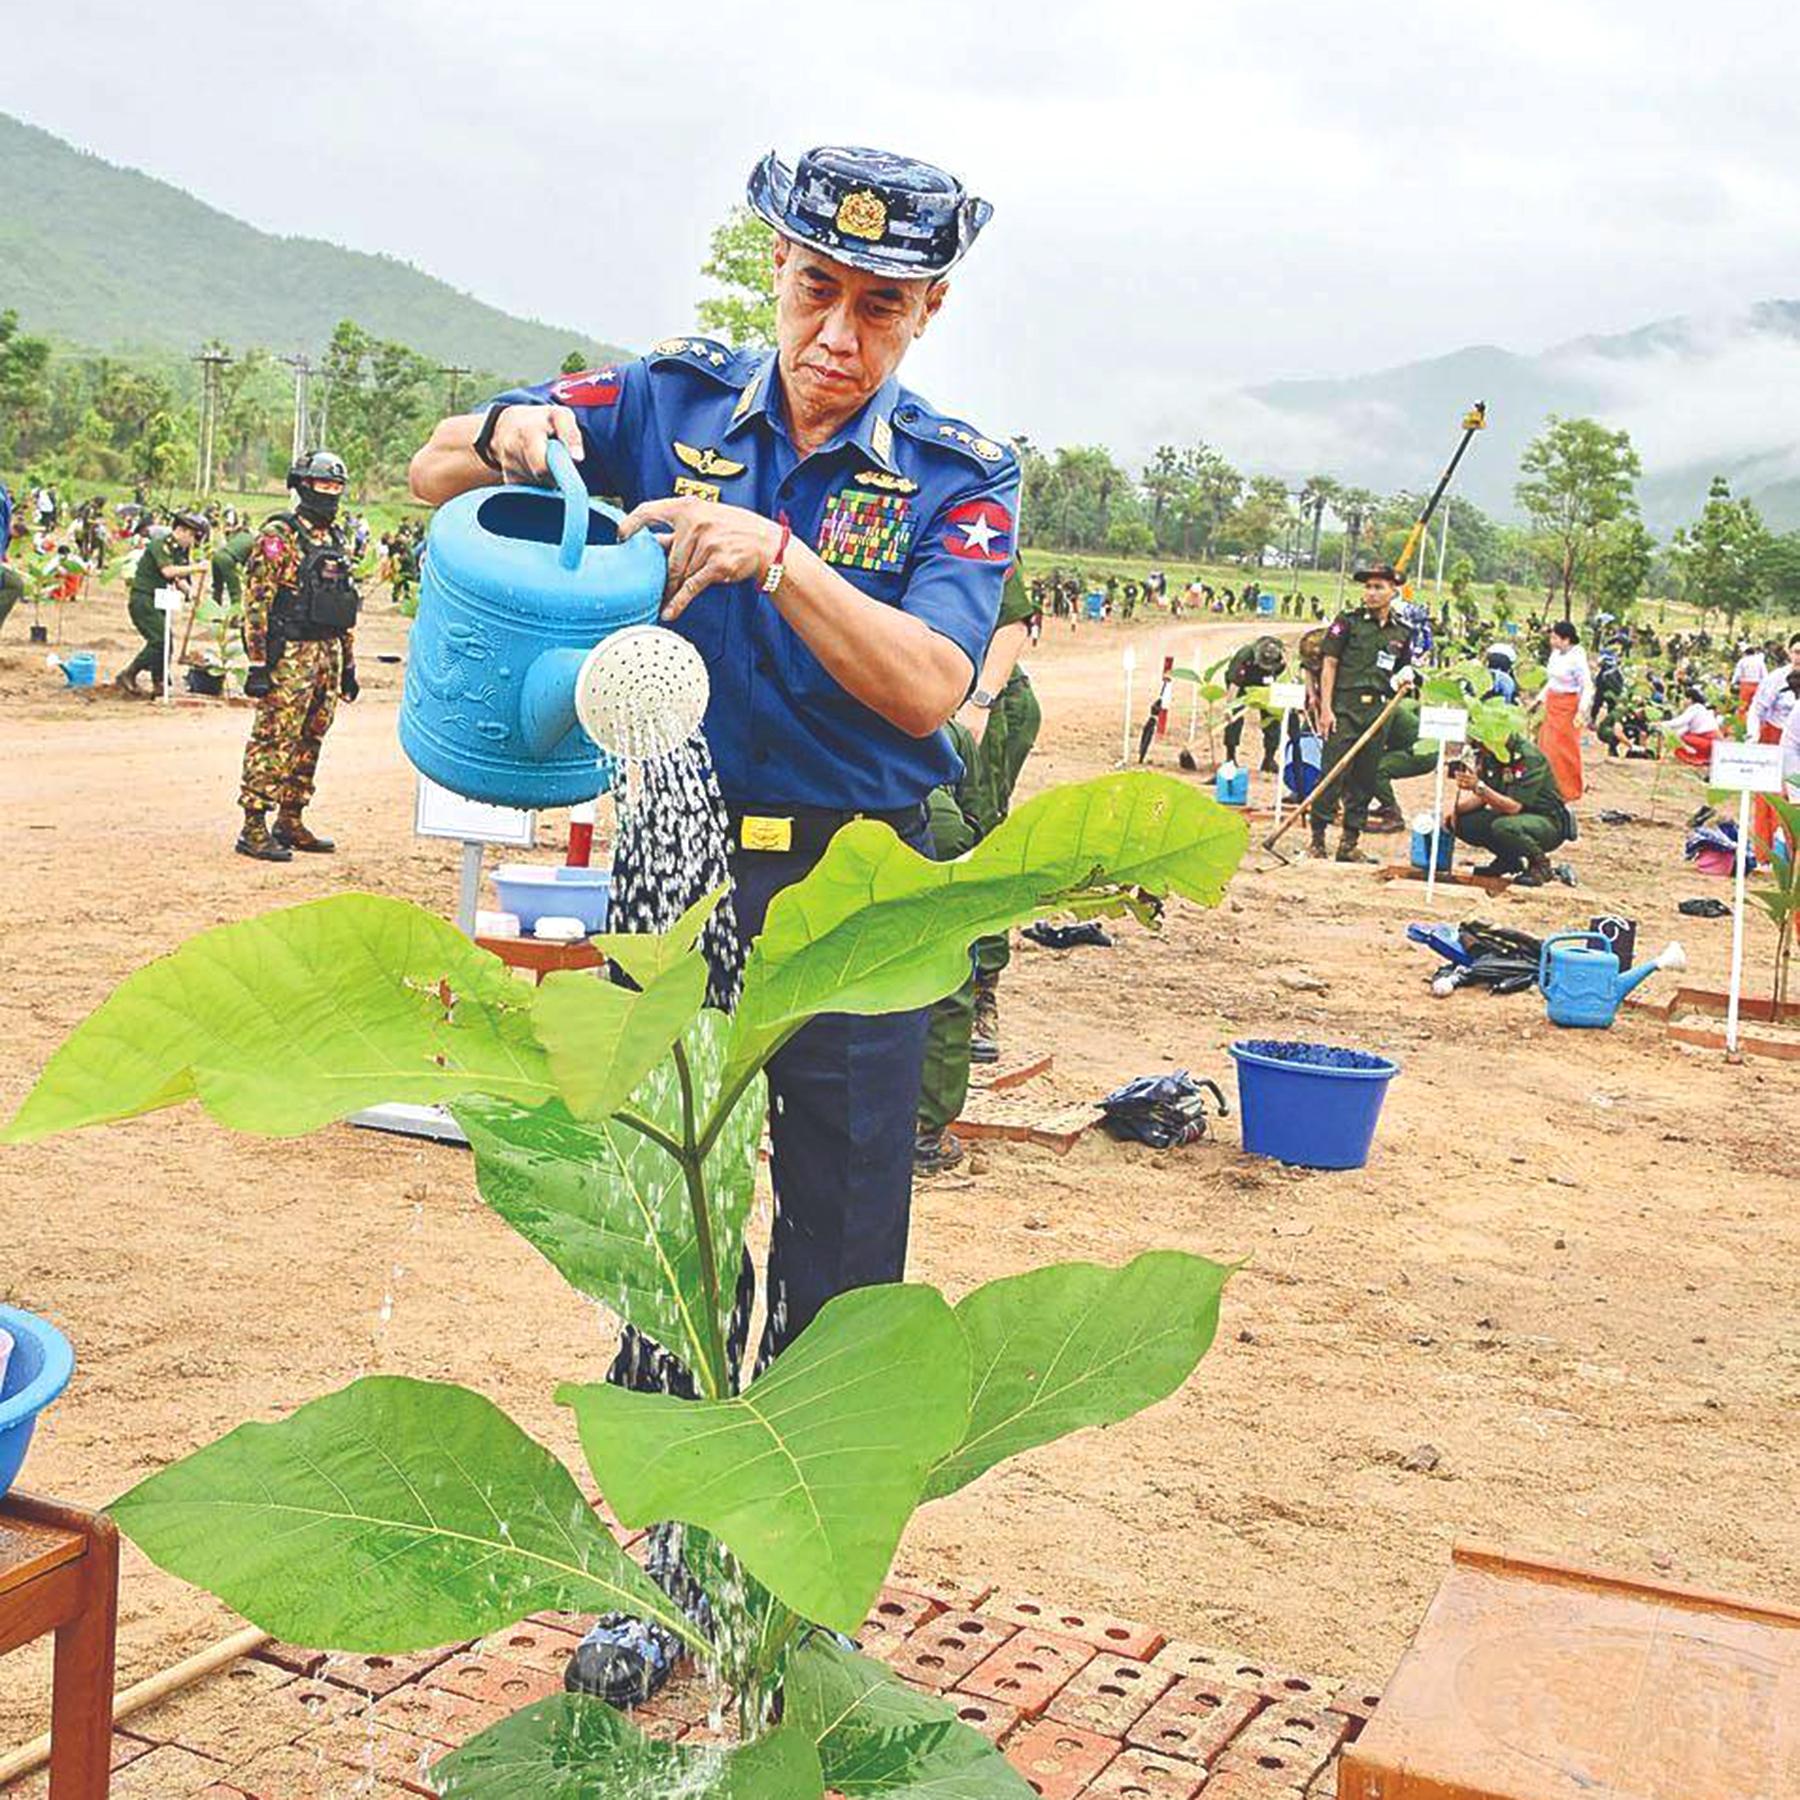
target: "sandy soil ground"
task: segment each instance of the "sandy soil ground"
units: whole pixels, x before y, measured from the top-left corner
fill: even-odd
[[[1090,1137],[1067,1156],[1007,1146],[920,1191],[912,1272],[953,1289],[1060,1256],[1120,1261],[1153,1244],[1243,1259],[1216,1348],[1185,1392],[1130,1425],[1041,1450],[919,1517],[902,1549],[902,1568],[985,1575],[1310,1668],[1382,1677],[1408,1640],[1458,1538],[1487,1539],[1792,1600],[1800,1586],[1795,1399],[1800,1382],[1793,1123],[1800,1068],[1671,1048],[1644,1015],[1603,1034],[1556,1033],[1535,997],[1431,999],[1402,924],[1424,913],[1423,890],[1326,864],[1280,869],[1253,855],[1215,913],[1176,907],[1162,936],[1124,927],[1114,950],[1019,951],[1003,995],[1006,1031],[1055,1049],[1054,1094],[1090,1099],[1131,1074],[1182,1065],[1231,1085],[1223,1046],[1235,1035],[1306,1035],[1388,1051],[1402,1060],[1371,1166],[1351,1175],[1304,1174],[1242,1156],[1229,1120],[1212,1143],[1164,1156]],[[190,1110],[0,1156],[5,1294],[58,1320],[78,1343],[80,1371],[33,1446],[29,1486],[95,1504],[247,1417],[270,1417],[369,1369],[459,1379],[489,1392],[573,1462],[577,1446],[550,1390],[610,1356],[612,1327],[479,1205],[464,1155],[340,1129],[273,1145],[230,1136]],[[218,705],[166,709],[64,690],[14,617],[0,646],[0,988],[7,1022],[0,1099],[9,1112],[55,1043],[127,972],[205,926],[348,886],[452,905],[455,850],[410,835],[412,778],[393,736],[402,629],[382,616],[362,634],[363,702],[344,712],[326,750],[317,822],[341,837],[341,854],[273,868],[232,856],[236,770],[249,715]],[[1487,901],[1444,893],[1438,917],[1487,916],[1543,932],[1615,910],[1637,917],[1650,947],[1679,934],[1702,982],[1723,986],[1730,927],[1675,917],[1677,898],[1724,888],[1683,870],[1678,821],[1696,802],[1691,778],[1664,772],[1657,826],[1598,824],[1601,805],[1651,812],[1652,769],[1599,762],[1576,860],[1583,886]],[[1053,630],[1032,663],[1048,720],[1026,789],[1109,767],[1119,745],[1118,632]],[[121,1682],[139,1678],[228,1629],[224,1610],[127,1553],[120,1646]],[[48,1659],[34,1652],[0,1664],[0,1741],[16,1742],[40,1725]],[[132,640],[112,595],[77,608],[65,634],[116,669]],[[1223,654],[1242,626],[1137,626],[1140,671],[1165,649]],[[1763,980],[1771,936],[1753,920],[1749,968]]]

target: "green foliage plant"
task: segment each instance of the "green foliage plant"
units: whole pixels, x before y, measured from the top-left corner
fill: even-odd
[[[718,896],[706,896],[666,935],[601,937],[599,946],[634,986],[560,973],[533,991],[432,913],[386,897],[338,895],[208,931],[126,979],[56,1052],[0,1139],[18,1142],[195,1100],[225,1126],[276,1137],[303,1134],[380,1100],[446,1103],[469,1137],[481,1197],[572,1285],[669,1346],[695,1376],[694,1402],[574,1380],[559,1388],[603,1497],[628,1527],[675,1520],[717,1623],[704,1635],[617,1545],[567,1470],[479,1392],[385,1373],[354,1382],[273,1423],[248,1423],[136,1485],[111,1510],[150,1558],[282,1638],[359,1653],[401,1653],[491,1633],[538,1609],[628,1610],[668,1626],[707,1668],[737,1715],[738,1747],[671,1748],[594,1699],[565,1694],[513,1714],[437,1764],[433,1779],[452,1796],[717,1800],[816,1800],[823,1794],[1029,1800],[1031,1790],[982,1735],[827,1634],[859,1630],[915,1507],[963,1488],[1009,1455],[1128,1416],[1179,1388],[1213,1340],[1227,1268],[1189,1253],[1149,1250],[1120,1268],[1069,1262],[985,1283],[955,1302],[915,1282],[861,1289],[835,1298],[768,1369],[741,1388],[725,1347],[774,1052],[818,1012],[879,1013],[927,1005],[962,983],[972,940],[1055,908],[1091,914],[1170,895],[1216,905],[1247,844],[1243,820],[1174,779],[1138,770],[1038,795],[959,861],[931,863],[873,820],[845,826],[809,876],[777,897],[750,952],[735,1014],[708,1009],[698,938]]]

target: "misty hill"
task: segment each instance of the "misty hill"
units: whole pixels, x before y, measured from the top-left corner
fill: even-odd
[[[1551,413],[1589,415],[1630,432],[1645,466],[1640,495],[1647,524],[1662,534],[1696,516],[1714,473],[1756,500],[1775,529],[1800,528],[1800,421],[1786,400],[1800,391],[1800,301],[1768,301],[1726,318],[1673,318],[1618,335],[1579,338],[1530,356],[1486,345],[1345,380],[1280,381],[1230,397],[1210,433],[1235,458],[1251,466],[1273,466],[1297,479],[1321,471],[1375,489],[1418,488],[1432,480],[1454,442],[1458,419],[1471,401],[1487,400],[1490,426],[1465,459],[1458,489],[1501,517],[1518,515],[1512,492],[1520,453]]]
[[[378,336],[405,342],[426,354],[512,378],[543,376],[577,346],[603,360],[616,352],[579,331],[513,317],[393,258],[350,251],[320,240],[273,236],[209,207],[177,187],[102,160],[34,127],[0,113],[0,309],[14,308],[28,330],[93,348],[144,347],[192,352],[209,337],[231,344],[320,351],[338,320],[350,317]]]

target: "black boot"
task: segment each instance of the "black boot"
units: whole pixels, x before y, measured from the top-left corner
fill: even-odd
[[[260,860],[275,862],[287,862],[292,860],[292,850],[272,836],[268,828],[264,811],[247,807],[244,811],[244,822],[235,846],[237,853]]]
[[[943,1173],[958,1166],[963,1161],[963,1150],[960,1142],[948,1128],[940,1130],[919,1129],[916,1133],[913,1157],[913,1172],[916,1177],[927,1177]]]
[[[1379,859],[1360,850],[1360,831],[1346,826],[1341,835],[1335,861],[1340,864],[1374,865]]]
[[[278,813],[272,834],[274,841],[293,851],[308,853],[332,853],[336,849],[334,840],[318,836],[309,830],[303,822],[299,810],[282,808]]]

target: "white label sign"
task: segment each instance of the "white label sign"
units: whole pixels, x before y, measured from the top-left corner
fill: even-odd
[[[180,590],[166,587],[155,591],[154,602],[156,609],[167,614],[172,614],[181,610],[184,604],[184,596]]]
[[[1276,710],[1300,710],[1306,705],[1306,688],[1303,682],[1274,682],[1269,686],[1269,705]]]
[[[1467,742],[1468,712],[1466,708],[1442,705],[1423,705],[1420,709],[1418,738],[1453,743]]]
[[[1720,740],[1713,745],[1709,785],[1730,791],[1757,794],[1780,794],[1783,790],[1783,753],[1781,745]]]
[[[423,776],[419,777],[415,816],[415,833],[420,836],[531,849],[535,843],[537,819],[536,812],[493,805],[462,797]]]

